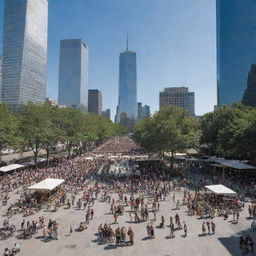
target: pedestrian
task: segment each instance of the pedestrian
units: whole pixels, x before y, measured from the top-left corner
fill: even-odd
[[[114,214],[114,223],[117,224],[117,222],[118,216],[116,212]]]
[[[214,222],[212,220],[211,225],[212,233],[215,234],[215,232],[216,226]]]
[[[173,203],[175,203],[175,191],[173,194]]]
[[[150,235],[151,239],[154,239],[155,238],[154,231],[154,227],[152,224],[150,227]]]
[[[70,226],[70,236],[73,232],[73,227],[71,223]]]
[[[210,231],[210,224],[207,220],[206,224],[208,231],[209,236],[211,232]]]
[[[118,227],[115,232],[116,238],[116,245],[118,246],[120,244],[121,236],[121,232],[119,227]]]
[[[133,245],[134,245],[134,233],[132,229],[131,228],[130,226],[127,233],[128,235],[130,240],[130,244]]]
[[[187,235],[187,226],[185,222],[183,222],[184,236],[185,238]]]
[[[204,232],[206,232],[205,223],[204,221],[202,224],[202,235],[203,235],[207,234]]]
[[[151,235],[150,230],[151,230],[149,225],[148,223],[146,227],[147,235],[150,239]]]

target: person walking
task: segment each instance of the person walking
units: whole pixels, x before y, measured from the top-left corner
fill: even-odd
[[[185,222],[183,222],[184,236],[185,238],[187,235],[187,226]]]
[[[146,228],[147,232],[147,236],[150,238],[151,238],[151,234],[150,229],[151,231],[149,224],[147,224]]]
[[[133,245],[134,245],[134,233],[132,229],[131,228],[130,226],[127,233],[128,235],[130,240],[130,244]]]
[[[152,224],[150,227],[150,238],[153,239],[155,238],[154,231],[154,227]]]
[[[214,222],[212,220],[211,225],[212,233],[215,234],[215,232],[216,226]]]
[[[210,231],[210,224],[207,220],[206,224],[208,231],[209,236],[211,232]]]
[[[202,224],[202,235],[205,235],[206,234],[206,230],[205,223],[204,221]]]

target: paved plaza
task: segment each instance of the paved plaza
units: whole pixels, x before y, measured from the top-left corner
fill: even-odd
[[[68,209],[61,208],[56,212],[41,211],[35,215],[27,217],[26,220],[37,220],[39,216],[44,216],[47,224],[49,219],[56,220],[59,224],[59,240],[44,241],[41,237],[43,231],[39,229],[37,234],[33,235],[33,239],[23,240],[16,240],[14,237],[4,241],[0,241],[0,251],[3,251],[5,247],[10,247],[17,241],[21,246],[20,256],[43,256],[47,255],[51,256],[90,255],[146,255],[150,256],[185,255],[210,255],[241,255],[239,247],[239,236],[242,232],[246,232],[250,227],[251,221],[246,218],[248,214],[246,210],[241,213],[239,223],[233,224],[227,220],[223,220],[223,217],[217,217],[213,219],[216,224],[216,233],[213,235],[200,236],[201,232],[201,226],[203,221],[197,216],[187,216],[186,207],[182,205],[180,210],[175,210],[175,205],[172,201],[172,192],[170,196],[160,203],[160,212],[157,213],[157,221],[153,224],[156,226],[160,223],[161,214],[165,216],[166,224],[164,229],[155,228],[155,239],[149,240],[147,237],[146,228],[147,222],[143,222],[136,224],[130,222],[130,217],[128,212],[118,218],[118,224],[112,224],[112,228],[125,226],[127,230],[130,225],[135,233],[135,246],[124,246],[116,247],[114,243],[99,244],[97,237],[97,230],[100,223],[106,223],[110,224],[114,222],[113,216],[110,212],[110,203],[96,201],[94,207],[95,214],[87,229],[81,232],[74,231],[70,236],[69,231],[70,223],[74,228],[78,227],[79,223],[85,220],[85,211],[74,208]],[[188,227],[188,236],[184,239],[182,230],[176,232],[176,238],[169,239],[170,229],[168,228],[170,215],[174,216],[178,211],[182,222],[185,221]],[[22,220],[22,216],[16,214],[11,220],[18,228]],[[181,200],[183,196],[183,192],[176,192],[176,198]],[[1,215],[6,211],[6,207],[1,208]],[[13,195],[13,200],[18,196],[14,190]],[[113,193],[111,196],[117,199],[117,195]],[[148,216],[153,220],[153,213]],[[5,220],[2,216],[1,221]],[[127,211],[131,208],[127,207]]]

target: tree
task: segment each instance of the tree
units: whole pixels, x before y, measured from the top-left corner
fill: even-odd
[[[49,119],[49,106],[45,105],[40,105],[29,103],[29,104],[21,106],[18,112],[17,116],[19,120],[19,135],[21,139],[21,143],[20,143],[22,150],[29,148],[33,151],[35,164],[37,169],[37,160],[39,152],[44,146],[46,142],[47,137],[51,131],[52,125]]]
[[[18,127],[18,120],[15,115],[11,112],[7,105],[3,104],[0,104],[0,150],[7,146],[16,146],[18,142],[19,139],[17,135]]]
[[[153,152],[157,152],[162,153],[167,152],[171,152],[172,158],[172,162],[173,164],[174,156],[175,152],[184,150],[185,149],[193,147],[198,147],[200,136],[199,122],[195,119],[189,116],[188,112],[182,109],[172,106],[166,106],[168,107],[161,108],[161,110],[151,117],[145,119],[138,123],[138,124],[135,128],[134,137],[135,141],[147,150]]]
[[[71,152],[74,145],[78,145],[83,139],[83,136],[85,136],[84,124],[85,120],[85,114],[78,110],[73,108],[62,108],[60,109],[59,110],[59,114],[56,121],[57,128],[61,130],[61,134],[60,139],[62,142],[67,144],[68,154],[69,152],[69,157],[71,156]]]

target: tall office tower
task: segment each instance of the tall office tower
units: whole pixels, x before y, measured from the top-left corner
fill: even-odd
[[[141,102],[138,102],[137,105],[138,115],[137,120],[139,121],[150,116],[150,107],[147,105],[143,106]]]
[[[60,45],[59,75],[59,85],[58,100],[60,105],[64,105],[68,107],[73,107],[79,109],[84,112],[88,112],[88,52],[88,48],[84,42],[80,39],[67,39],[65,40],[61,40]]]
[[[102,114],[102,94],[99,90],[95,89],[90,89],[88,92],[88,112],[92,112],[97,114],[100,115]]]
[[[2,92],[1,96],[2,102],[9,104],[13,107],[30,102],[41,103],[45,103],[46,91],[47,61],[48,7],[48,0],[5,0],[4,13],[3,53],[3,73]]]
[[[0,56],[0,103],[1,101],[1,94],[2,80],[2,59]]]
[[[243,96],[242,103],[248,106],[252,106],[255,107],[256,105],[256,64],[252,64],[251,67],[250,71],[248,75],[247,83],[247,87],[245,91]]]
[[[143,119],[149,117],[150,117],[150,106],[146,105],[142,107],[142,117]]]
[[[137,104],[137,119],[138,121],[142,119],[142,104],[143,103],[139,102]]]
[[[119,94],[118,105],[117,122],[120,122],[120,118],[121,114],[125,113],[127,118],[128,118],[133,122],[135,122],[137,118],[137,85],[136,62],[136,53],[128,50],[128,39],[127,41],[127,47],[126,51],[121,53],[119,59]]]
[[[164,91],[160,92],[159,95],[159,108],[163,107],[164,106],[172,105],[186,110],[189,112],[190,116],[195,116],[195,111],[194,96],[194,92],[189,92],[187,87],[172,87],[168,88],[165,88]]]
[[[217,87],[218,105],[225,104],[229,105],[236,102],[240,102],[246,88],[248,73],[252,64],[256,63],[256,28],[255,24],[256,20],[256,0],[247,0],[246,2],[241,0],[216,0],[217,34]]]
[[[111,120],[111,110],[110,109],[106,109],[106,110],[102,112],[102,115],[110,120]]]

